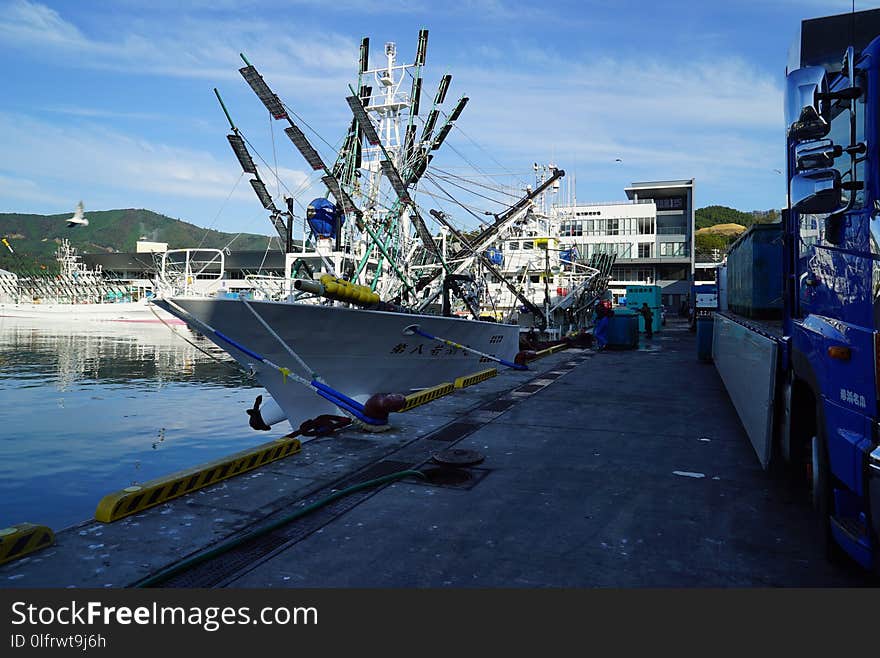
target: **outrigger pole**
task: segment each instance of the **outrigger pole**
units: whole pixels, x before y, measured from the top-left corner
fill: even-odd
[[[353,202],[347,193],[343,190],[339,181],[307,139],[304,133],[291,119],[278,96],[270,89],[260,74],[250,63],[244,55],[239,54],[246,65],[239,71],[257,96],[276,120],[286,119],[290,126],[284,131],[294,145],[300,152],[313,170],[325,172],[322,181],[346,213],[354,215],[358,228],[365,231],[377,246],[407,290],[414,293],[414,289],[392,259],[378,237],[369,224],[363,221],[363,213]]]

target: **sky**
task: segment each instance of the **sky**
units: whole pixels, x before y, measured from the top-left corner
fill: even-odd
[[[283,100],[304,120],[308,136],[329,162],[352,117],[344,99],[356,79],[360,38],[371,37],[371,65],[379,63],[384,42],[396,42],[399,60],[413,60],[419,28],[429,29],[423,106],[444,73],[452,73],[451,102],[465,93],[471,100],[433,164],[443,171],[513,186],[534,182],[533,163],[552,163],[566,171],[564,194],[582,203],[624,200],[626,185],[638,181],[694,178],[696,207],[718,204],[745,210],[779,208],[785,199],[782,89],[788,50],[802,19],[850,11],[852,0],[703,0],[521,2],[512,0],[334,0],[0,0],[0,212],[63,213],[83,199],[86,209],[144,208],[217,230],[271,234],[273,230],[224,138],[229,127],[212,90],[217,86],[236,123],[265,163],[259,165],[270,191],[296,190],[299,213],[319,189],[303,189],[312,173],[238,73],[243,52]],[[429,196],[420,203],[452,211],[464,227],[476,221],[457,207]],[[856,0],[856,10],[879,6]],[[486,198],[485,210],[500,209]]]

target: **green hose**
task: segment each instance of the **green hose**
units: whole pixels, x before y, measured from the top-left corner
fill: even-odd
[[[391,482],[410,476],[425,478],[425,474],[417,470],[404,470],[360,483],[334,493],[266,526],[220,545],[208,551],[184,560],[138,582],[132,587],[139,588],[155,587],[168,580],[172,577],[214,557],[221,555],[246,542],[255,539],[314,511],[338,499],[359,491]]]

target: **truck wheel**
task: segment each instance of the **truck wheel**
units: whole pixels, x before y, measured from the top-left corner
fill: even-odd
[[[776,460],[777,465],[791,465],[793,460],[792,449],[792,443],[795,433],[792,425],[794,418],[792,411],[793,381],[793,377],[790,376],[786,382],[783,389],[783,410],[782,423],[780,428],[781,434],[781,440],[779,444],[779,454],[782,459]]]
[[[812,504],[818,519],[818,530],[820,541],[827,559],[834,564],[841,564],[846,559],[846,554],[833,538],[831,528],[831,516],[833,508],[832,497],[831,477],[826,445],[823,439],[818,435],[814,435],[811,440],[811,478],[810,487]],[[819,423],[817,418],[817,428]]]

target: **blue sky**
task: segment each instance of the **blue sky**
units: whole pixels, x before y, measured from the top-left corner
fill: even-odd
[[[245,52],[280,96],[330,144],[336,144],[348,125],[347,85],[355,83],[359,39],[370,36],[374,65],[386,41],[396,41],[400,60],[412,60],[419,28],[430,29],[424,97],[430,98],[442,73],[453,73],[450,99],[466,93],[471,100],[435,164],[463,174],[474,167],[507,185],[532,180],[532,162],[554,162],[566,171],[580,202],[617,200],[631,181],[695,177],[697,206],[721,204],[746,210],[777,208],[784,202],[783,161],[782,83],[788,50],[800,19],[847,11],[851,0],[628,1],[522,2],[503,0],[389,0],[385,2],[300,0],[114,0],[0,0],[0,154],[0,211],[63,213],[83,199],[87,210],[141,207],[224,231],[273,232],[225,140],[228,126],[211,90],[218,86],[240,128],[293,190],[308,178],[309,170],[238,74],[240,52]],[[332,160],[331,148],[313,138],[326,159]],[[314,195],[310,189],[299,199],[305,205]],[[857,10],[878,6],[856,1]]]

